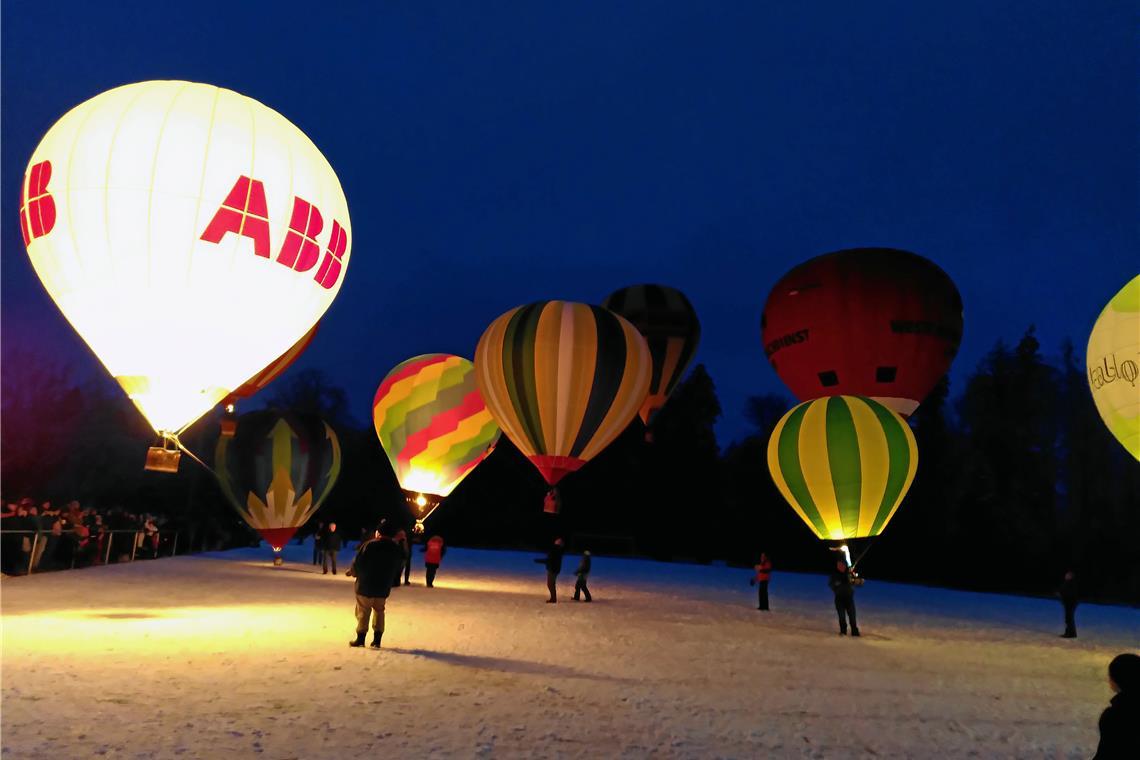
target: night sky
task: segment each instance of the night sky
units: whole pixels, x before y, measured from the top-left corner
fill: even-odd
[[[113,86],[148,79],[188,79],[228,87],[262,101],[296,123],[330,159],[348,198],[354,233],[351,266],[319,336],[297,367],[320,367],[349,390],[356,417],[365,423],[376,384],[394,364],[417,353],[440,351],[470,356],[485,325],[512,306],[548,297],[599,303],[612,289],[641,281],[681,287],[696,307],[704,329],[697,360],[708,366],[723,404],[722,445],[749,432],[742,413],[747,395],[785,390],[763,357],[758,320],[767,292],[782,273],[805,258],[844,247],[880,245],[910,249],[936,261],[958,283],[965,305],[965,336],[953,373],[954,391],[999,337],[1013,343],[1031,322],[1050,355],[1070,335],[1081,350],[1102,304],[1139,270],[1135,18],[1132,3],[964,0],[940,4],[902,0],[872,2],[362,3],[351,13],[336,3],[169,3],[7,2],[2,17],[2,332],[4,352],[34,342],[83,373],[102,369],[56,310],[32,270],[18,232],[18,192],[26,162],[43,133],[69,108]]]

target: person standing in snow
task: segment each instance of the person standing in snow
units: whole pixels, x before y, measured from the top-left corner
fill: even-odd
[[[332,572],[335,576],[337,572],[336,562],[338,553],[341,547],[341,537],[339,533],[335,522],[330,522],[321,540],[322,550],[322,574],[327,574],[329,563],[331,560]]]
[[[754,566],[755,574],[749,584],[758,586],[758,610],[769,611],[768,585],[769,584],[772,565],[766,553],[761,553],[759,563]]]
[[[832,573],[829,579],[829,585],[833,592],[836,611],[839,619],[840,635],[847,635],[848,621],[850,621],[851,635],[855,637],[861,636],[856,621],[856,609],[854,601],[854,588],[863,584],[863,580],[850,570],[844,560],[839,560],[836,564],[836,571]]]
[[[547,573],[547,586],[550,596],[546,603],[556,603],[557,599],[556,588],[556,579],[562,568],[563,548],[563,541],[561,537],[557,537],[554,541],[545,558],[538,558],[534,560],[537,563],[545,565]]]
[[[1108,666],[1108,683],[1115,695],[1111,698],[1109,707],[1104,710],[1098,722],[1100,738],[1094,760],[1111,760],[1136,758],[1140,751],[1140,656],[1129,652],[1115,657]]]
[[[356,578],[354,587],[355,595],[356,638],[348,643],[353,647],[363,647],[371,616],[373,633],[372,648],[380,648],[385,626],[385,608],[393,583],[401,567],[403,556],[397,544],[384,534],[383,528],[377,528],[373,537],[359,546],[351,568],[345,573]]]
[[[1061,637],[1066,638],[1077,638],[1075,623],[1075,612],[1078,602],[1078,594],[1075,573],[1069,569],[1064,576],[1063,582],[1058,592],[1064,608],[1065,620],[1065,630]]]
[[[435,535],[428,540],[425,547],[425,556],[426,582],[427,587],[432,588],[437,571],[445,552],[444,541],[439,535]]]
[[[400,578],[410,560],[410,547],[405,529],[400,529],[395,534],[394,540],[397,546],[401,551],[401,557],[402,561],[395,571],[393,583],[393,587],[399,587],[401,584]],[[409,585],[406,580],[405,578],[405,585]]]
[[[573,600],[580,601],[580,595],[584,594],[585,598],[585,602],[592,602],[592,597],[587,585],[588,580],[588,576],[591,570],[591,553],[586,549],[583,553],[575,573],[577,577],[574,591]]]

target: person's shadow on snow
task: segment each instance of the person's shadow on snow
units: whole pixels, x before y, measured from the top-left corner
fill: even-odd
[[[567,667],[531,661],[474,655],[468,655],[450,652],[440,652],[422,649],[384,648],[388,652],[416,656],[462,667],[503,672],[609,681],[614,682],[632,682],[632,679],[623,678],[581,671]]]

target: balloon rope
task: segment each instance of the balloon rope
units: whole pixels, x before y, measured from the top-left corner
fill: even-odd
[[[880,534],[870,540],[851,565],[851,569],[854,570],[855,568],[862,560],[867,553],[877,542],[881,534]]]

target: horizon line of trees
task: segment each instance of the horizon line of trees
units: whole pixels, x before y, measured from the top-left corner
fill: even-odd
[[[1055,359],[1045,358],[1031,326],[1012,347],[999,339],[953,398],[946,377],[910,418],[918,442],[919,468],[911,491],[880,538],[852,544],[865,576],[989,591],[1051,594],[1066,569],[1075,569],[1083,597],[1140,604],[1140,466],[1106,430],[1092,402],[1082,361],[1068,340]],[[749,397],[745,411],[752,432],[721,450],[714,429],[722,411],[711,375],[698,363],[655,419],[650,444],[638,419],[601,455],[558,485],[563,511],[555,517],[542,512],[546,483],[506,437],[428,521],[428,531],[465,545],[531,548],[563,535],[573,550],[750,565],[766,550],[778,569],[823,571],[835,557],[784,502],[767,473],[767,437],[794,400],[776,393]],[[109,378],[77,381],[68,368],[23,348],[4,358],[0,435],[0,492],[7,502],[25,496],[60,503],[74,498],[102,507],[158,512],[245,544],[256,537],[223,497],[211,473],[189,460],[176,476],[142,470],[143,455],[155,436],[127,398]],[[400,489],[370,424],[356,423],[346,393],[317,370],[305,370],[282,377],[244,409],[275,407],[319,414],[336,429],[342,446],[342,471],[336,487],[312,521],[334,519],[352,536],[384,517],[411,524]],[[209,463],[218,437],[217,411],[196,422],[183,436],[184,443]]]

